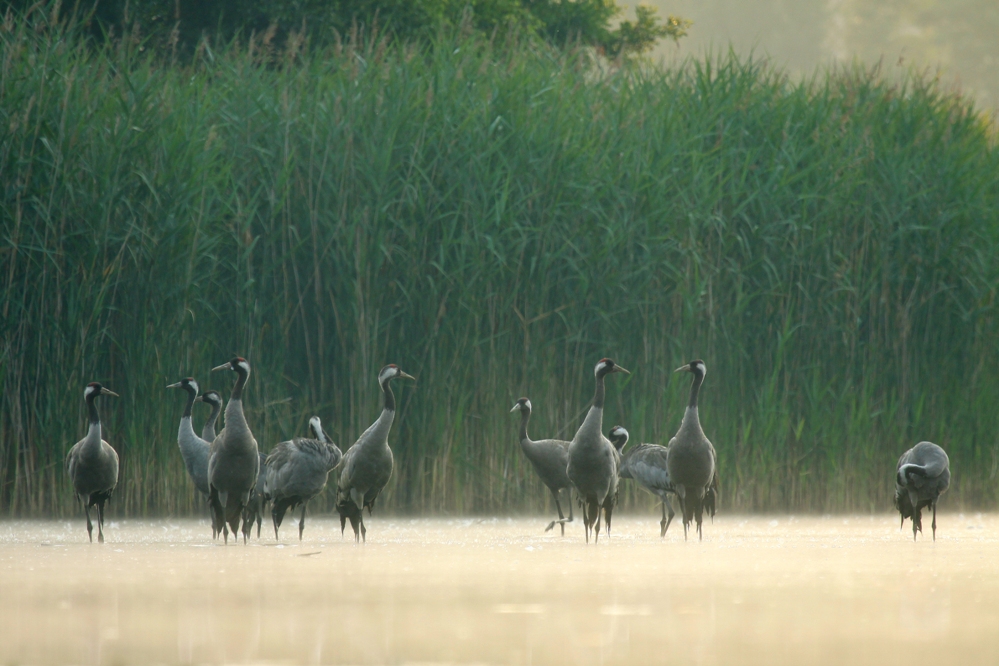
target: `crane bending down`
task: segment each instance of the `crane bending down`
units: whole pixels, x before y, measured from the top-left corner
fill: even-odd
[[[374,423],[366,429],[352,446],[343,454],[338,482],[336,509],[340,517],[342,534],[345,528],[346,520],[350,521],[355,537],[355,541],[366,540],[366,530],[363,519],[363,509],[367,507],[370,515],[377,497],[390,478],[393,468],[393,456],[388,444],[388,436],[395,417],[396,405],[390,382],[397,378],[416,380],[393,364],[383,366],[378,375],[378,381],[383,394],[383,410]]]
[[[319,416],[313,416],[308,423],[315,439],[297,438],[277,444],[266,460],[267,470],[263,493],[273,501],[272,511],[275,539],[279,539],[278,531],[286,511],[301,505],[301,517],[299,525],[299,537],[301,541],[305,523],[306,508],[309,501],[323,491],[326,485],[329,472],[337,466],[342,458],[341,450],[331,441],[323,430]]]
[[[897,464],[896,477],[895,506],[900,512],[902,526],[906,518],[912,518],[913,539],[916,540],[916,533],[922,531],[921,518],[921,508],[932,507],[933,512],[932,529],[934,541],[936,526],[936,509],[939,496],[947,490],[950,482],[949,459],[945,451],[939,446],[931,442],[923,441],[903,453]]]
[[[532,403],[527,397],[519,398],[510,412],[520,411],[521,417],[519,432],[521,448],[545,486],[549,489],[555,502],[559,520],[553,521],[546,527],[545,532],[550,531],[556,524],[560,524],[563,537],[566,523],[574,521],[571,496],[571,483],[566,472],[569,442],[555,439],[531,440],[526,429],[532,413]],[[569,490],[569,518],[565,518],[560,504],[559,493],[561,489]]]
[[[74,487],[75,493],[83,505],[86,513],[88,535],[92,544],[92,523],[89,509],[96,505],[98,516],[99,543],[103,543],[104,504],[110,499],[117,484],[119,464],[118,454],[102,437],[101,422],[95,402],[98,395],[119,396],[95,381],[85,387],[84,395],[88,411],[89,426],[87,435],[70,449],[67,457],[66,466]]]
[[[571,441],[568,451],[567,475],[572,483],[583,510],[583,519],[587,544],[592,530],[595,544],[598,539],[600,528],[600,510],[603,508],[608,525],[608,532],[618,486],[617,453],[612,444],[602,433],[602,420],[605,394],[604,379],[609,373],[630,373],[611,359],[603,358],[594,367],[595,391],[592,404],[582,424]]]
[[[661,538],[664,538],[675,513],[669,499],[669,494],[675,494],[675,489],[670,481],[667,464],[668,454],[667,447],[655,444],[642,443],[633,446],[623,453],[620,469],[620,478],[625,479],[632,479],[659,499],[662,505]],[[621,426],[614,426],[607,435],[618,450],[622,450],[628,442],[629,432]]]
[[[229,530],[237,539],[239,523],[243,509],[247,504],[256,484],[260,463],[257,443],[246,421],[242,405],[242,393],[250,373],[250,364],[243,358],[237,357],[217,367],[213,371],[228,369],[236,373],[237,377],[225,410],[225,426],[213,442],[210,450],[208,474],[209,484],[209,499],[213,515],[213,530],[222,533],[227,544]]]

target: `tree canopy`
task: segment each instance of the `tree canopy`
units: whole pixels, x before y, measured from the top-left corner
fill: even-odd
[[[407,40],[425,39],[442,26],[466,25],[487,35],[514,29],[533,32],[555,44],[582,43],[612,57],[647,52],[663,37],[677,41],[685,35],[690,22],[672,15],[663,20],[652,6],[637,6],[634,20],[623,20],[614,25],[624,10],[612,0],[98,0],[95,4],[56,2],[55,11],[64,15],[80,10],[95,36],[119,35],[127,31],[137,33],[157,46],[192,48],[204,37],[227,39],[256,34],[281,41],[291,35],[306,37],[315,44],[333,41],[354,29],[374,30]],[[6,12],[52,11],[52,7],[26,0],[6,0],[1,4]]]

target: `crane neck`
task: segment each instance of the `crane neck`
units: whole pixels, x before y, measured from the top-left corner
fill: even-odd
[[[249,372],[242,369],[238,365],[236,371],[237,375],[237,379],[232,390],[230,400],[241,400],[242,392],[245,385],[248,380]]]
[[[95,392],[86,398],[86,402],[88,410],[88,417],[90,426],[97,426],[99,432],[100,427],[100,419],[96,404],[96,399],[99,394]]]
[[[704,378],[702,374],[698,373],[693,373],[694,377],[692,382],[688,404],[688,409],[697,410],[697,401],[700,388]]]
[[[600,373],[596,375],[596,383],[593,401],[593,407],[601,409],[604,407],[605,393],[604,373]]]
[[[391,388],[391,378],[384,380],[381,386],[384,398],[384,404],[383,411],[390,411],[394,412],[396,408],[396,404],[394,394]]]
[[[520,440],[523,445],[531,441],[528,435],[527,427],[531,414],[531,409],[521,409],[521,419],[519,431],[520,436]]]
[[[185,387],[185,391],[187,391],[188,397],[182,417],[190,419],[192,416],[193,410],[193,406],[197,396],[197,392],[191,387]]]
[[[211,412],[203,427],[202,438],[211,443],[216,437],[215,426],[217,419],[221,411],[221,403],[211,403]]]

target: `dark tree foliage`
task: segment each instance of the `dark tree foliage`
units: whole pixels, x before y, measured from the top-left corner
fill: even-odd
[[[192,48],[205,36],[226,40],[258,33],[280,41],[293,33],[306,36],[315,44],[328,43],[356,28],[375,29],[401,39],[426,39],[441,26],[466,24],[488,35],[513,28],[535,32],[556,44],[579,43],[596,48],[609,56],[646,51],[665,36],[676,40],[683,36],[690,22],[671,16],[662,22],[653,7],[636,7],[636,21],[624,21],[615,29],[610,23],[623,12],[614,0],[83,0],[52,4],[27,0],[0,0],[4,12],[48,11],[63,16],[80,16],[95,37],[135,32],[157,47]]]

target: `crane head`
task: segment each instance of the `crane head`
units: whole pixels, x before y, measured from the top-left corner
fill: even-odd
[[[626,446],[630,436],[627,430],[622,426],[617,425],[608,430],[608,437],[617,450],[620,451]]]
[[[250,371],[250,365],[246,359],[241,357],[234,357],[230,361],[213,368],[212,371],[224,370],[228,369],[244,375],[249,375]]]
[[[378,376],[379,385],[384,386],[387,381],[398,378],[410,379],[415,381],[416,378],[404,372],[395,364],[388,364],[381,369]]]
[[[179,382],[166,386],[166,388],[181,388],[190,392],[197,394],[199,390],[199,386],[195,379],[191,377],[187,377]]]
[[[107,395],[115,397],[119,397],[117,394],[106,388],[97,382],[90,382],[85,389],[85,399],[91,399],[95,398],[99,395]]]
[[[703,379],[706,374],[706,367],[703,361],[699,359],[697,359],[677,368],[674,372],[680,372],[684,371],[689,372],[698,376],[703,380]]]
[[[530,413],[532,409],[532,405],[529,399],[525,397],[518,399],[518,400],[510,411],[512,412],[520,410]]]
[[[602,358],[596,365],[594,369],[595,377],[599,378],[611,373],[619,372],[621,373],[630,374],[630,371],[617,364],[611,358]]]

